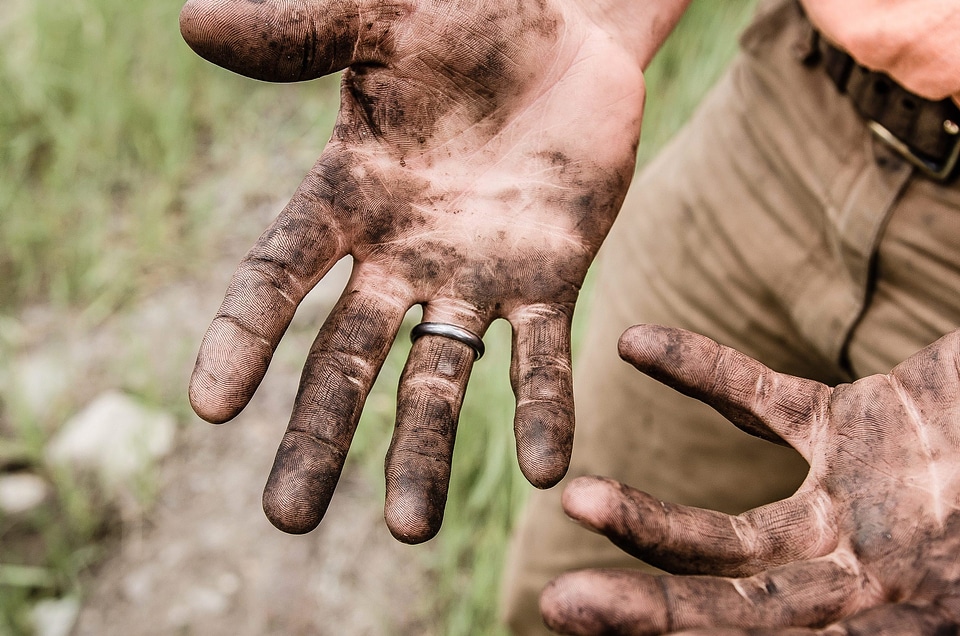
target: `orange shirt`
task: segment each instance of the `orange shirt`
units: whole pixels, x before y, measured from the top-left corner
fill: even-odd
[[[801,0],[810,19],[827,39],[850,54],[863,66],[886,73],[912,92],[927,98],[938,100],[950,96],[960,104],[960,0]]]

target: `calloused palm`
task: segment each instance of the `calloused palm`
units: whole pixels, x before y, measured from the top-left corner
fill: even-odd
[[[530,482],[543,488],[555,484],[565,472],[572,444],[573,416],[570,364],[570,327],[575,301],[587,270],[616,215],[632,175],[644,96],[641,62],[570,3],[481,1],[189,0],[181,14],[181,32],[199,55],[244,75],[271,81],[305,80],[343,69],[340,112],[330,142],[285,209],[242,261],[201,346],[189,393],[197,414],[214,423],[229,420],[245,406],[264,376],[272,355],[302,298],[341,257],[352,255],[355,268],[343,294],[322,327],[307,359],[293,413],[264,493],[264,509],[275,526],[290,532],[306,532],[318,525],[332,495],[366,397],[410,307],[422,304],[425,321],[452,323],[482,335],[495,318],[508,319],[514,331],[511,379],[517,401],[515,427],[520,465]],[[434,536],[442,519],[459,409],[474,359],[472,348],[454,340],[428,335],[414,344],[400,383],[396,429],[387,460],[386,522],[397,539],[415,543]]]
[[[903,362],[890,372],[832,388],[816,382],[776,373],[753,359],[696,334],[666,327],[643,326],[630,329],[621,339],[621,354],[641,371],[714,407],[739,427],[758,436],[788,442],[810,463],[810,474],[793,497],[735,516],[667,503],[616,482],[596,477],[576,479],[564,492],[564,507],[574,519],[604,534],[629,553],[673,573],[700,576],[656,576],[621,570],[587,570],[560,576],[545,590],[540,603],[548,624],[559,631],[574,634],[657,634],[678,632],[704,634],[956,634],[960,628],[960,331],[953,332]]]

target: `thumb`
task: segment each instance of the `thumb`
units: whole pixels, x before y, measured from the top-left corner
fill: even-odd
[[[185,41],[200,56],[215,64],[251,78],[276,82],[288,82],[310,80],[341,70],[354,63],[382,61],[389,43],[390,25],[404,14],[396,4],[334,0],[188,0],[180,13],[180,30]]]

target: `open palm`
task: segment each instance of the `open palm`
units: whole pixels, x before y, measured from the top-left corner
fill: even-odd
[[[667,503],[611,480],[590,477],[574,481],[564,493],[564,506],[570,516],[604,534],[629,553],[673,573],[701,576],[655,576],[627,571],[588,570],[561,576],[545,592],[540,602],[548,623],[565,634],[659,634],[673,632],[712,634],[956,634],[960,625],[960,331],[951,333],[897,366],[892,372],[832,388],[816,382],[776,373],[751,358],[697,335],[677,329],[647,326],[631,328],[621,339],[621,354],[641,371],[711,405],[744,430],[769,439],[787,441],[811,464],[808,477],[793,497],[735,516]]]
[[[196,412],[209,421],[223,422],[237,415],[254,393],[299,302],[339,259],[351,254],[355,265],[346,289],[319,332],[306,363],[292,416],[264,493],[264,509],[274,525],[291,532],[307,532],[318,524],[332,495],[366,397],[410,307],[422,304],[424,321],[451,323],[482,335],[494,319],[507,318],[514,330],[511,378],[517,400],[515,426],[521,469],[537,487],[553,486],[565,473],[572,443],[573,421],[569,339],[572,313],[585,273],[614,219],[631,178],[644,95],[640,65],[592,22],[553,2],[343,2],[335,0],[189,0],[181,14],[181,31],[192,48],[205,58],[240,73],[269,81],[302,81],[343,69],[340,111],[331,140],[289,204],[242,261],[201,346],[189,393]],[[387,459],[386,521],[396,537],[411,543],[431,538],[441,523],[460,404],[474,360],[473,350],[458,341],[433,336],[414,344],[400,383],[396,431]]]

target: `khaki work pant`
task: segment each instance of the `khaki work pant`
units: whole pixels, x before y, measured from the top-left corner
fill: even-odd
[[[792,451],[747,436],[706,407],[643,376],[617,357],[617,338],[630,324],[659,323],[694,330],[747,353],[777,370],[834,384],[869,374],[881,373],[960,324],[960,186],[941,186],[922,176],[868,131],[865,124],[820,68],[803,67],[795,54],[805,26],[794,2],[776,1],[763,4],[741,41],[742,52],[681,133],[640,174],[602,252],[587,332],[577,353],[575,381],[578,418],[571,469],[561,486],[532,494],[507,557],[501,612],[515,634],[547,634],[538,612],[538,595],[549,580],[563,571],[588,567],[636,567],[640,563],[564,517],[559,498],[566,481],[584,474],[608,475],[667,500],[735,513],[790,495],[804,477],[807,465]]]

